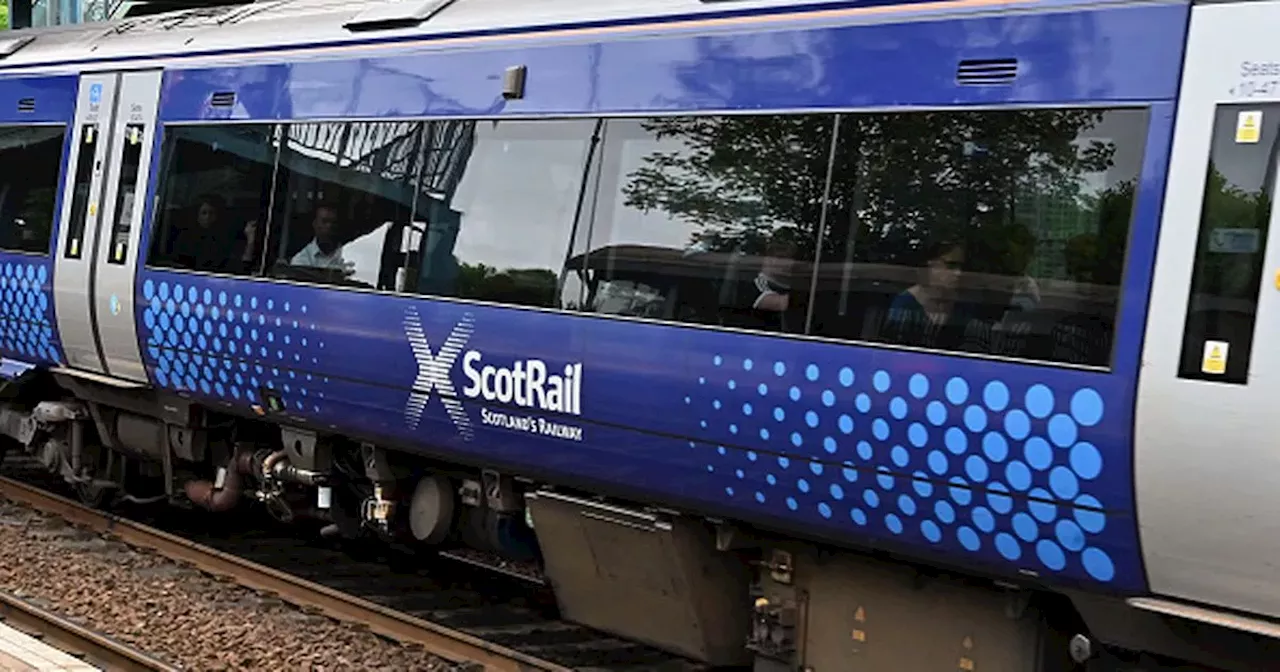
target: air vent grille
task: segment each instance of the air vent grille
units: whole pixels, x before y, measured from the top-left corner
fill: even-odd
[[[236,99],[236,94],[233,92],[217,92],[212,95],[210,104],[214,107],[231,107],[235,105]]]
[[[33,113],[36,109],[36,99],[29,97],[25,98],[19,99],[17,103],[17,108],[19,113]]]
[[[961,85],[980,86],[1006,85],[1011,83],[1017,78],[1019,66],[1017,59],[979,59],[965,60],[960,62],[957,69],[957,82]]]

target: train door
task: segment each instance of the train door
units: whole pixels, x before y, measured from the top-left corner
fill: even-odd
[[[54,278],[59,326],[70,369],[141,383],[147,380],[139,349],[134,310],[134,282],[139,256],[138,243],[145,210],[145,197],[150,168],[161,77],[160,71],[90,74],[81,76],[73,134],[74,150],[69,154],[62,211],[60,215],[57,268]]]
[[[1165,611],[1185,601],[1280,617],[1280,587],[1275,566],[1280,559],[1280,346],[1280,208],[1274,207],[1280,161],[1280,63],[1275,62],[1273,26],[1280,17],[1280,2],[1197,5],[1193,11],[1175,132],[1138,391],[1135,456],[1137,506],[1142,546],[1150,588]]]

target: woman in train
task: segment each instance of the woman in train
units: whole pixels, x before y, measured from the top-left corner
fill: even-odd
[[[197,201],[194,220],[191,225],[171,227],[167,258],[172,263],[184,268],[201,271],[240,274],[250,271],[256,255],[258,232],[257,222],[252,220],[238,230],[221,223],[227,208],[224,200],[216,194],[203,194]]]
[[[964,339],[964,329],[969,321],[970,311],[960,298],[959,289],[967,248],[961,239],[943,237],[930,240],[919,250],[924,260],[916,283],[896,296],[889,307],[880,336],[886,342],[922,347],[954,347]]]

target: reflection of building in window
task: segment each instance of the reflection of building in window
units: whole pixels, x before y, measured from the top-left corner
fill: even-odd
[[[455,131],[440,130],[424,161],[423,188],[415,219],[425,223],[421,269],[416,287],[419,292],[524,305],[555,307],[560,305],[557,286],[584,192],[585,166],[597,124],[596,120],[567,120],[559,121],[512,121],[469,123]]]
[[[419,122],[298,123],[287,128],[278,171],[287,189],[273,214],[273,274],[294,279],[395,290],[402,282],[407,255],[402,246],[414,201],[412,181],[416,176],[424,125]]]

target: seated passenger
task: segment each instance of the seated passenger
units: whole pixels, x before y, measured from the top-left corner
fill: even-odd
[[[168,259],[173,265],[186,269],[211,272],[244,273],[250,270],[255,258],[257,230],[257,221],[250,221],[242,229],[244,239],[242,244],[237,229],[225,225],[220,221],[226,209],[225,201],[216,194],[205,194],[198,199],[195,221],[189,226],[178,226],[171,229]]]
[[[795,263],[796,246],[792,242],[776,236],[768,245],[759,270],[746,286],[737,291],[737,305],[727,307],[725,325],[735,327],[797,333],[804,330],[804,315],[799,296],[807,295],[807,290],[796,293],[792,291],[793,270]]]
[[[313,239],[290,259],[291,266],[315,268],[329,270],[347,270],[347,264],[342,256],[342,247],[337,240],[337,208],[331,205],[321,204],[316,207],[312,218]]]
[[[888,310],[881,338],[892,343],[925,347],[956,348],[964,338],[963,329],[968,320],[968,311],[957,298],[962,270],[965,259],[965,248],[962,242],[950,240],[938,240],[926,244],[922,251],[925,261],[918,282],[895,297]]]

